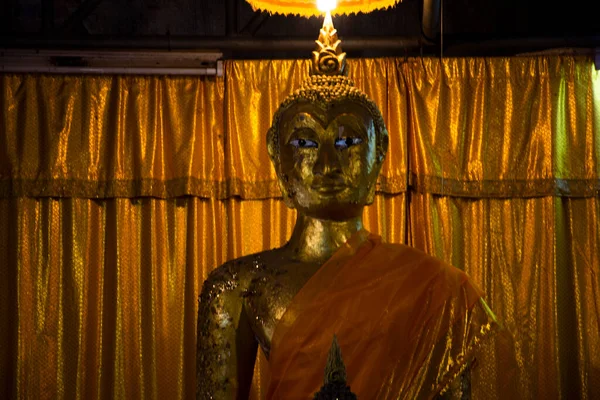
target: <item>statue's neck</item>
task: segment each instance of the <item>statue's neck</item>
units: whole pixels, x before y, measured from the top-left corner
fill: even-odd
[[[337,249],[347,241],[354,234],[363,228],[362,220],[362,216],[343,221],[334,221],[318,219],[299,214],[291,237],[286,247],[291,252],[294,259],[305,262],[314,262],[323,263],[333,255]]]

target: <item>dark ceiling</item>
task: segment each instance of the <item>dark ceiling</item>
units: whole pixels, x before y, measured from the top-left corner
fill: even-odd
[[[2,0],[0,48],[136,49],[212,49],[222,51],[227,58],[304,58],[314,45],[322,20],[255,12],[245,0]],[[561,48],[577,48],[592,49],[600,46],[600,19],[593,2],[572,2],[553,3],[537,0],[445,0],[405,0],[392,8],[367,14],[335,17],[334,23],[343,42],[344,49],[354,57],[421,54],[450,56],[507,55]]]

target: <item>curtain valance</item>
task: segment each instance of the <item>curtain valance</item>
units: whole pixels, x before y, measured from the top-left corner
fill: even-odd
[[[117,197],[148,197],[169,198],[187,195],[220,199],[237,196],[247,199],[280,197],[275,176],[266,152],[265,135],[278,104],[308,76],[308,60],[266,60],[260,61],[227,61],[224,77],[157,77],[125,76],[1,75],[0,120],[0,196],[112,198]],[[600,76],[590,57],[544,56],[503,58],[460,58],[350,59],[350,78],[380,106],[390,133],[390,147],[378,186],[380,194],[401,194],[409,186],[418,192],[470,197],[597,196],[600,189]]]
[[[597,196],[600,185],[600,73],[594,69],[593,59],[584,57],[550,56],[546,57],[482,58],[456,58],[442,61],[411,59],[402,65],[408,95],[410,183],[419,192],[472,197],[535,197],[552,195],[579,196]]]

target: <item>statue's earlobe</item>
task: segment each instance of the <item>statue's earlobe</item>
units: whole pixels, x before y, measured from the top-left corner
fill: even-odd
[[[286,206],[291,209],[295,209],[295,205],[293,201],[293,199],[290,193],[285,186],[283,182],[279,178],[279,184],[281,192],[282,192],[283,200]]]
[[[377,161],[379,165],[380,169],[382,164],[384,160],[388,150],[389,140],[387,132],[383,132],[379,135],[381,135],[380,142],[378,147],[377,156]]]
[[[284,178],[281,174],[280,166],[279,153],[275,147],[277,146],[275,132],[276,134],[275,130],[272,126],[267,133],[267,148],[270,159],[276,172],[281,193],[285,204],[288,208],[292,209],[296,208],[284,181]]]
[[[277,174],[279,187],[285,204],[288,208],[293,209],[295,208],[295,206],[290,192],[286,186],[286,179],[280,173],[280,169],[279,163],[274,163]]]
[[[375,176],[371,180],[372,184],[369,184],[366,201],[367,205],[371,205],[374,201],[378,179],[381,169],[384,160],[388,149],[388,137],[387,132],[381,132],[380,142],[377,147],[377,151],[376,160],[374,167],[373,172]]]
[[[370,205],[373,204],[375,196],[376,190],[376,182],[369,185],[367,195],[366,201],[366,205]]]

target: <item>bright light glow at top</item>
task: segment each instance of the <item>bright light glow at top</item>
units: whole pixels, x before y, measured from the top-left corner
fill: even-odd
[[[337,5],[337,1],[335,0],[317,0],[317,7],[320,11],[325,12],[332,11]]]

